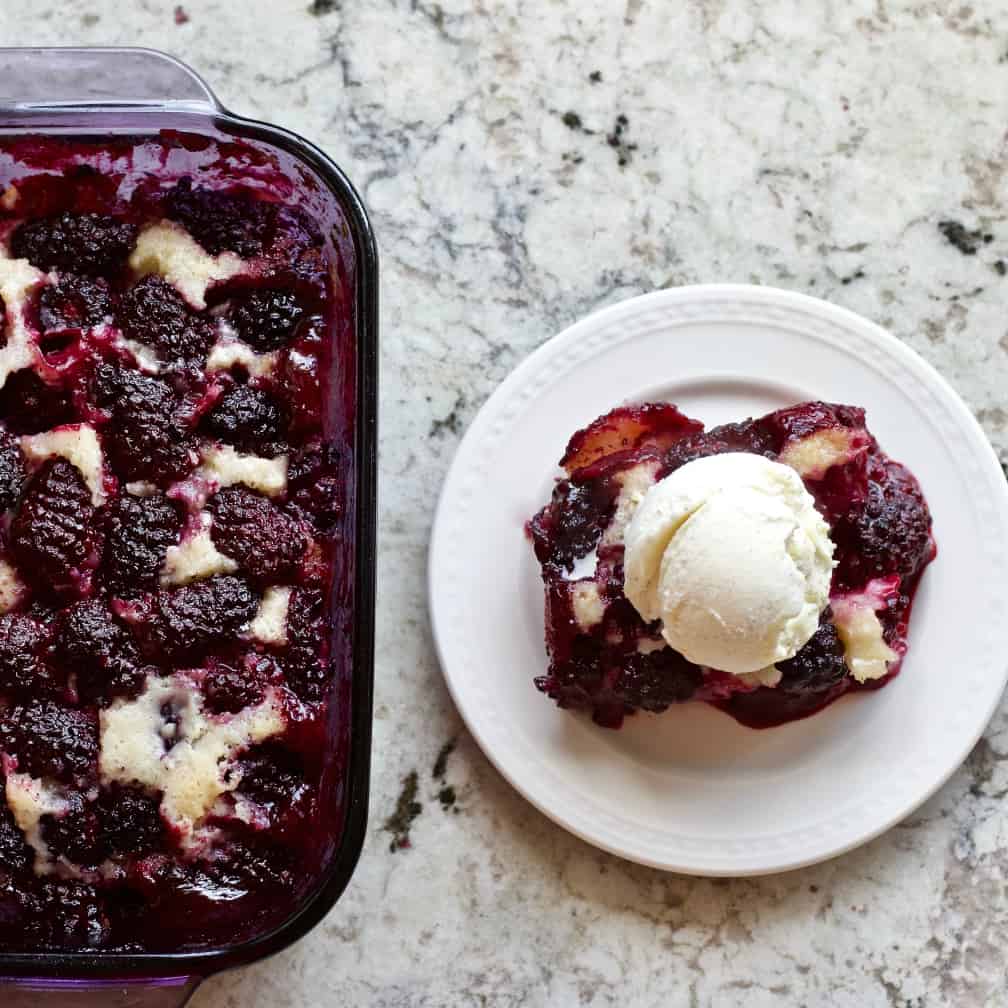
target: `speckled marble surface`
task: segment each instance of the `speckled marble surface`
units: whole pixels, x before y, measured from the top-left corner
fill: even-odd
[[[829,0],[628,0],[624,3],[296,0],[256,4],[191,0],[184,3],[40,0],[0,7],[3,43],[133,43],[168,49],[198,67],[230,108],[288,126],[321,144],[349,171],[370,207],[383,249],[382,509],[372,822],[361,864],[342,902],[309,938],[267,963],[210,981],[193,1000],[195,1008],[608,1005],[659,1006],[965,1006],[1008,1003],[1004,936],[1008,931],[1008,716],[1002,710],[967,763],[920,813],[861,850],[819,867],[761,880],[713,881],[674,877],[619,862],[564,834],[512,792],[466,735],[448,697],[432,648],[425,610],[425,553],[436,493],[459,437],[482,400],[525,353],[595,306],[658,287],[702,280],[762,281],[824,296],[878,320],[937,366],[975,409],[1001,456],[1008,459],[1008,132],[1008,15],[1003,4]],[[421,805],[407,849],[391,851],[385,824],[413,770]],[[437,753],[456,739],[440,780],[432,774]]]

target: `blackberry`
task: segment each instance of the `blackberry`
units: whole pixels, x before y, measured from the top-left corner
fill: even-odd
[[[929,510],[915,478],[900,464],[888,460],[874,463],[869,470],[866,498],[854,505],[846,515],[834,522],[832,536],[837,545],[837,567],[834,575],[836,583],[844,587],[859,587],[873,578],[894,574],[903,576],[914,575],[927,561],[933,548]]]
[[[280,817],[294,809],[306,792],[304,770],[300,760],[289,748],[279,744],[265,743],[249,751],[242,761],[242,775],[238,792],[266,810],[273,817]]]
[[[612,688],[614,693],[627,707],[658,713],[664,711],[672,704],[689,700],[703,681],[701,669],[670,648],[664,648],[645,654],[636,653],[628,657],[620,671]]]
[[[234,299],[229,317],[232,325],[241,339],[259,352],[277,351],[288,344],[306,311],[294,293],[279,289],[256,290]]]
[[[203,678],[202,687],[206,707],[212,714],[235,713],[261,702],[264,696],[264,682],[254,665],[247,663],[238,668],[215,662]]]
[[[68,809],[64,814],[58,817],[51,815],[42,816],[39,823],[42,839],[54,857],[64,857],[72,863],[84,866],[95,866],[103,860],[104,854],[99,841],[99,822],[93,805],[86,803],[80,792],[70,792],[67,797]]]
[[[101,364],[96,368],[94,393],[97,404],[112,413],[112,424],[106,428],[103,439],[107,458],[117,476],[124,481],[146,480],[162,486],[186,476],[195,463],[192,437],[178,418],[179,405],[172,390],[165,382],[134,370],[117,368],[107,364]]]
[[[316,441],[291,455],[288,470],[288,499],[293,506],[306,515],[324,532],[331,532],[338,522],[342,512],[341,500],[343,495],[345,466],[338,450],[330,444]]]
[[[20,496],[25,482],[25,462],[18,439],[5,430],[0,429],[0,512],[12,508]]]
[[[3,781],[0,777],[0,880],[6,872],[23,872],[30,868],[34,859],[34,853],[25,841],[24,837],[4,799],[2,791]]]
[[[255,256],[262,252],[264,243],[275,219],[275,212],[271,206],[243,192],[229,192],[193,187],[191,178],[184,176],[166,196],[164,206],[168,217],[181,223],[208,253],[216,255],[224,251],[231,251],[243,257]]]
[[[71,397],[63,386],[47,384],[31,367],[11,373],[0,390],[0,416],[9,432],[16,434],[32,434],[41,432],[75,420],[75,411]]]
[[[286,450],[284,439],[286,418],[280,406],[267,392],[249,385],[235,385],[226,391],[203,418],[201,428],[208,436],[218,439],[243,451],[272,457]]]
[[[776,688],[761,687],[749,692],[737,692],[715,704],[741,723],[756,728],[764,728],[808,716],[831,702],[854,685],[844,661],[843,648],[831,619],[831,612],[827,609],[816,632],[795,657],[776,664],[782,676]]]
[[[174,501],[159,492],[143,497],[136,497],[126,494],[112,501],[107,507],[104,515],[105,535],[102,570],[107,588],[121,597],[132,597],[155,586],[168,548],[177,544],[183,523],[182,508]]]
[[[10,246],[13,257],[27,259],[35,266],[43,271],[54,270],[90,275],[117,273],[122,268],[133,246],[136,232],[134,226],[118,218],[96,214],[74,214],[65,212],[57,216],[31,220],[20,224],[11,235]]]
[[[225,642],[256,614],[258,597],[244,580],[230,575],[219,575],[183,587],[157,592],[148,603],[149,618],[138,623],[136,630],[146,654],[155,660],[166,659],[174,661],[197,659],[213,646]]]
[[[0,693],[11,695],[39,696],[52,692],[54,688],[53,677],[44,659],[48,646],[49,634],[42,624],[22,614],[8,613],[0,617]]]
[[[54,660],[76,673],[77,692],[81,699],[90,703],[103,703],[116,696],[133,695],[139,692],[147,673],[129,631],[117,622],[103,602],[96,598],[78,602],[63,610],[57,619],[53,649]]]
[[[39,296],[38,314],[40,327],[43,333],[73,329],[84,329],[102,324],[113,313],[113,301],[107,281],[101,278],[93,278],[73,273],[68,273],[61,276],[55,284],[43,287]]]
[[[291,689],[303,700],[311,702],[321,700],[330,682],[331,674],[328,663],[328,645],[323,597],[320,592],[297,587],[291,594],[288,608],[287,623],[288,644],[281,660],[286,680]]]
[[[848,676],[848,670],[844,660],[844,649],[831,618],[831,614],[828,609],[823,615],[819,627],[810,639],[792,659],[776,663],[782,677],[777,689],[789,694],[809,694],[820,693],[834,689]]]
[[[690,462],[715,455],[736,452],[747,452],[771,457],[775,456],[774,441],[749,420],[741,423],[724,425],[702,434],[688,436],[672,445],[663,458],[663,470],[660,475],[665,475]]]
[[[85,711],[70,708],[49,700],[34,699],[6,710],[0,723],[0,748],[9,753],[16,753],[20,771],[29,773],[34,777],[52,777],[65,781],[81,781],[89,779],[94,773],[98,752],[98,733],[95,718]]]
[[[554,659],[551,663],[547,675],[534,679],[535,687],[556,701],[561,708],[591,709],[595,701],[605,690],[606,682],[601,641],[597,638],[577,634],[566,644],[565,653],[562,659],[556,659],[556,646],[550,646]]]
[[[159,799],[130,787],[115,787],[109,790],[103,789],[98,799],[97,808],[101,845],[109,854],[130,855],[141,855],[160,846],[165,834],[165,825],[161,815]]]
[[[220,490],[208,505],[214,516],[211,534],[215,545],[223,553],[231,557],[254,579],[265,582],[276,582],[294,575],[307,546],[307,538],[299,523],[286,514],[264,497],[239,485]]]
[[[47,926],[48,940],[43,943],[55,949],[78,948],[97,948],[105,944],[109,933],[109,922],[103,911],[100,900],[93,886],[75,882],[43,880],[39,885],[42,918]]]
[[[213,328],[207,320],[192,312],[174,287],[161,278],[153,275],[143,278],[123,295],[119,311],[119,317],[124,333],[131,339],[155,349],[161,360],[168,362],[188,362],[203,363],[213,339]]]
[[[11,549],[22,576],[37,586],[63,588],[74,584],[74,572],[83,568],[92,550],[94,509],[91,504],[91,494],[81,474],[73,465],[61,458],[50,458],[42,464],[28,483],[18,512],[11,525]]]
[[[234,842],[226,846],[224,857],[210,866],[210,874],[225,884],[227,880],[235,879],[241,888],[251,892],[287,890],[295,883],[294,866],[291,851],[283,844],[269,844],[258,839],[254,844]]]
[[[541,564],[549,564],[559,569],[572,570],[575,560],[586,555],[595,548],[615,509],[616,491],[607,481],[591,480],[585,483],[576,483],[564,479],[555,486],[550,504],[537,513],[529,524],[529,532],[532,538],[536,554]]]

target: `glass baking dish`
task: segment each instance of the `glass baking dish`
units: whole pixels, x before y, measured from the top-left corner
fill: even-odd
[[[304,935],[330,910],[347,884],[358,859],[366,825],[372,710],[376,510],[375,497],[377,402],[377,252],[369,221],[360,199],[341,170],[317,148],[291,132],[227,113],[197,74],[174,58],[156,51],[124,48],[0,48],[0,139],[9,141],[25,135],[79,139],[156,136],[163,130],[196,135],[224,143],[234,139],[266,151],[325,223],[352,314],[344,336],[350,349],[341,364],[349,454],[348,520],[336,564],[342,575],[334,580],[341,612],[348,616],[335,643],[338,711],[330,720],[335,785],[331,793],[340,804],[341,833],[332,838],[332,853],[323,873],[281,926],[244,942],[179,954],[73,953],[6,954],[0,948],[0,1005],[19,1008],[39,1002],[71,1006],[150,1006],[160,1008],[183,1005],[207,975],[271,955]]]

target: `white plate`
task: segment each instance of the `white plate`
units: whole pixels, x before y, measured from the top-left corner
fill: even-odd
[[[911,812],[940,786],[967,755],[995,709],[1007,677],[1008,487],[992,448],[963,402],[928,364],[884,330],[846,310],[793,292],[740,285],[705,285],[657,292],[610,307],[570,327],[526,359],[494,393],[473,422],[450,469],[438,508],[430,552],[430,603],[436,640],[449,689],[472,734],[503,775],[546,815],[587,841],[631,860],[683,873],[734,876],[786,870],[837,855],[877,835]],[[911,623],[909,653],[899,677],[881,691],[845,697],[818,715],[771,730],[750,730],[705,704],[689,702],[658,716],[638,714],[618,732],[597,727],[587,717],[558,710],[531,682],[545,670],[542,582],[522,524],[547,501],[565,444],[573,432],[621,402],[666,399],[711,426],[814,398],[862,405],[883,448],[917,474],[931,507],[939,553],[922,580]]]

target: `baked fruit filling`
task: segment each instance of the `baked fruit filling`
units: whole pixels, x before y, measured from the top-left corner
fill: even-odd
[[[709,429],[665,403],[615,409],[574,435],[560,464],[564,471],[548,503],[527,525],[544,578],[548,671],[535,685],[561,707],[588,710],[599,725],[616,729],[637,710],[657,713],[686,700],[708,701],[749,727],[768,727],[810,715],[850,691],[880,688],[897,674],[906,649],[911,605],[921,573],[936,554],[928,506],[912,473],[884,453],[866,427],[863,409],[810,401],[759,418]],[[785,530],[781,564],[768,545],[778,527]],[[768,628],[777,594],[790,618]],[[800,605],[792,612],[785,607],[797,584]],[[715,654],[724,668],[696,657]],[[790,511],[779,506],[785,496],[795,504]]]
[[[333,561],[344,509],[345,460],[325,415],[330,393],[330,331],[344,307],[320,226],[263,181],[269,167],[235,144],[225,153],[192,137],[108,153],[69,145],[27,148],[47,171],[24,173],[24,150],[4,152],[10,178],[0,200],[0,508],[4,512],[0,572],[0,948],[7,952],[86,949],[171,951],[232,943],[285,917],[317,875],[335,840],[338,802],[323,789],[334,696],[331,664]],[[134,162],[207,164],[216,156],[220,166],[251,157],[249,185],[144,174]]]

